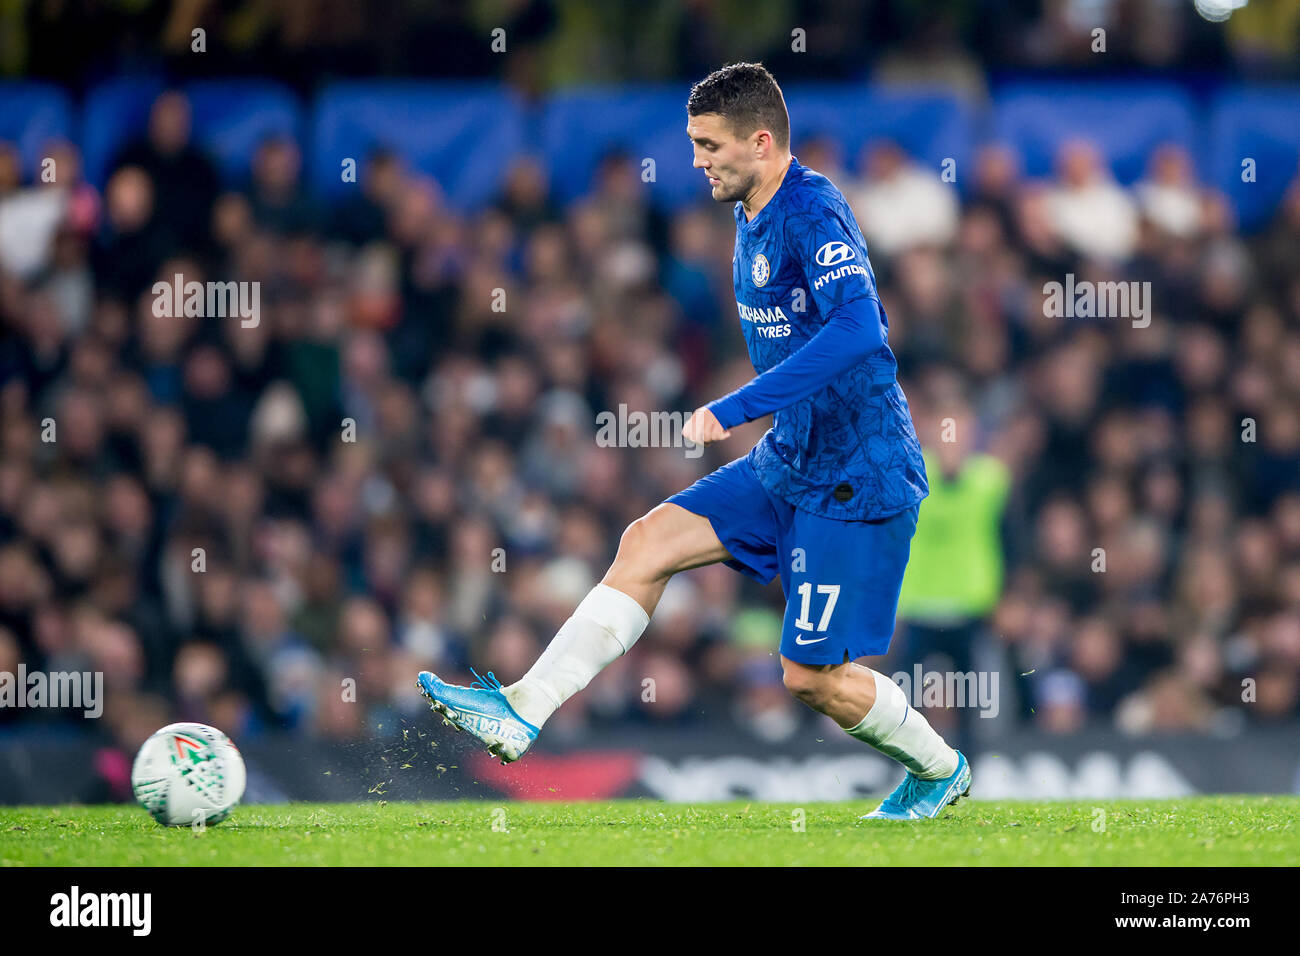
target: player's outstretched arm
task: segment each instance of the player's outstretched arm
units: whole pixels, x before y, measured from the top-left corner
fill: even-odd
[[[705,407],[712,412],[720,426],[726,429],[788,407],[825,387],[850,368],[881,349],[885,345],[882,320],[878,301],[873,297],[864,297],[844,304],[835,310],[821,330],[795,353],[740,388]]]

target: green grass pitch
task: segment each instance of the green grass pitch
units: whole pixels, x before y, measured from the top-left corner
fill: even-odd
[[[1148,800],[1043,802],[963,802],[937,820],[914,823],[856,822],[870,802],[789,804],[749,802],[685,805],[639,800],[592,803],[492,803],[488,802],[313,804],[238,807],[230,819],[201,833],[159,826],[135,806],[0,807],[0,865],[75,866],[217,865],[221,866],[294,865],[864,865],[1295,866],[1300,860],[1300,797],[1237,797]]]

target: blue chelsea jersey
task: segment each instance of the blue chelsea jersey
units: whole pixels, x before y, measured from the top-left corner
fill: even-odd
[[[795,353],[814,336],[837,310],[866,306],[878,310],[883,345],[815,392],[774,413],[774,424],[748,456],[763,484],[770,492],[805,512],[845,520],[871,520],[888,517],[916,504],[929,494],[925,468],[906,399],[896,379],[897,363],[887,343],[888,320],[878,298],[875,279],[859,227],[845,197],[829,179],[793,160],[775,196],[748,222],[741,202],[734,207],[738,231],[732,269],[739,316],[752,365],[761,374]]]

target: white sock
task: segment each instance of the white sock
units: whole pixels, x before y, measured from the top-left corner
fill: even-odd
[[[956,751],[949,747],[920,712],[909,706],[903,690],[885,675],[871,669],[875,680],[876,701],[860,723],[845,732],[867,743],[882,753],[900,762],[911,772],[921,779],[942,779],[956,772],[958,760]]]
[[[564,701],[587,686],[597,673],[631,648],[647,627],[649,618],[644,609],[629,595],[603,584],[598,584],[586,596],[524,677],[502,690],[512,707],[524,720],[539,728]]]

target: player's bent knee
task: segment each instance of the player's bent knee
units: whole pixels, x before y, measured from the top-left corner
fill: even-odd
[[[663,553],[662,536],[656,533],[653,512],[637,519],[627,526],[621,537],[612,570],[620,575],[629,575],[640,580],[653,580],[663,575],[667,561]]]
[[[628,525],[624,532],[610,573],[614,579],[640,583],[664,582],[677,572],[727,559],[729,554],[718,538],[709,519],[688,511],[673,503],[663,503]]]
[[[787,690],[798,699],[808,705],[815,708],[826,696],[829,679],[825,673],[818,669],[783,660],[783,683]]]

